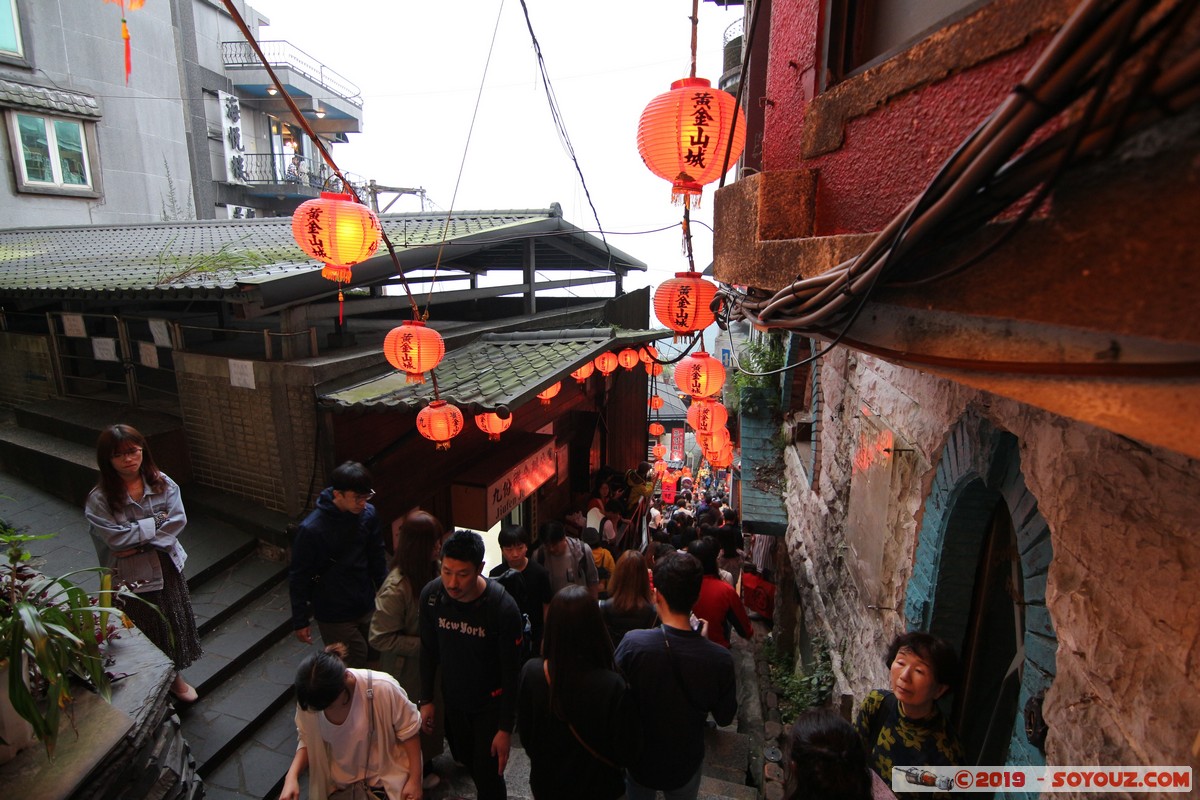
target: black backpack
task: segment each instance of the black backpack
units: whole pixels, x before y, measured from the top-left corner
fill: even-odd
[[[502,574],[491,579],[498,582],[513,599],[521,612],[523,620],[522,652],[523,660],[533,656],[532,649],[533,645],[530,619],[525,610],[528,594],[528,590],[523,572],[510,568]]]

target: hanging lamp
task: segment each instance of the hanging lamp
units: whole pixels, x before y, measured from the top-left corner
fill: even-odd
[[[423,322],[418,320],[410,320],[391,330],[385,338],[383,349],[386,358],[394,368],[407,374],[406,383],[425,383],[424,374],[437,366],[445,355],[445,345],[442,336]]]
[[[709,80],[695,76],[674,81],[669,91],[655,97],[646,107],[639,120],[637,138],[638,150],[649,170],[672,184],[671,200],[676,203],[684,203],[695,197],[697,206],[704,186],[721,177],[723,165],[735,166],[744,148],[746,132],[745,116],[732,94],[719,89],[713,89]],[[732,146],[727,146],[731,125],[733,129]]]
[[[301,204],[292,216],[292,233],[299,247],[312,258],[323,262],[322,276],[338,284],[339,324],[343,321],[344,285],[351,281],[351,267],[375,254],[380,243],[380,225],[377,217],[368,207],[356,202],[350,194],[322,192],[320,197]]]
[[[667,450],[666,446],[662,444],[655,444],[651,451],[656,460],[661,460],[665,457]]]
[[[594,359],[595,368],[606,376],[611,374],[618,367],[618,356],[614,353],[610,351],[601,354]]]
[[[687,412],[687,421],[690,426],[699,433],[710,433],[717,428],[725,425],[728,420],[728,412],[724,405],[718,401],[711,399],[698,399],[693,401]]]
[[[648,430],[649,436],[657,437],[663,435],[665,431],[664,426],[658,422],[649,423]]]
[[[681,392],[696,397],[709,397],[721,391],[725,378],[725,370],[721,363],[705,351],[699,351],[681,360],[674,371],[674,379]]]
[[[582,365],[570,374],[578,383],[583,384],[595,371],[595,365],[591,360]]]
[[[418,413],[416,419],[416,426],[421,435],[435,442],[438,450],[450,449],[450,440],[461,432],[464,420],[462,413],[457,407],[440,399],[436,399]]]
[[[664,399],[658,395],[653,395],[648,398],[648,404],[651,410],[660,410],[664,405]]]
[[[645,366],[647,374],[653,377],[656,377],[662,374],[664,369],[662,364],[655,362],[647,362]]]
[[[654,361],[658,358],[658,354],[657,350],[654,346],[647,344],[639,349],[638,354],[640,360],[644,363],[650,363]]]
[[[640,361],[637,351],[630,348],[625,348],[618,353],[617,357],[619,365],[628,371],[633,369]]]
[[[512,415],[502,419],[496,412],[486,412],[488,413],[478,414],[474,417],[476,425],[479,429],[487,434],[490,441],[499,441],[501,433],[508,429],[512,423]]]
[[[674,278],[666,280],[656,288],[653,300],[655,315],[662,324],[680,335],[705,329],[714,322],[714,315],[711,309],[711,304],[717,292],[717,287],[696,272],[679,272]]]
[[[551,404],[551,399],[558,395],[561,390],[561,381],[559,381],[547,388],[537,395],[543,406],[547,406]]]

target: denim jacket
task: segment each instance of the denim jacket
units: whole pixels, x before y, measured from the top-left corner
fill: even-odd
[[[163,473],[163,488],[157,491],[147,484],[142,501],[136,502],[127,496],[122,506],[115,511],[110,510],[106,496],[99,487],[92,489],[85,505],[85,513],[101,565],[115,570],[114,584],[125,584],[138,593],[161,590],[163,586],[162,568],[157,552],[165,551],[181,574],[188,555],[178,540],[187,523],[178,485]],[[137,553],[119,558],[116,552],[135,549]],[[156,526],[156,516],[162,517]]]

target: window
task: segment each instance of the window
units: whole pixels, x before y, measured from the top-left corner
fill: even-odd
[[[90,194],[93,190],[93,179],[89,156],[89,132],[82,121],[41,115],[24,111],[10,110],[9,115],[10,132],[20,188],[27,191],[74,192],[82,191]]]
[[[0,0],[0,55],[23,57],[24,51],[20,28],[20,20],[17,9],[17,0]]]

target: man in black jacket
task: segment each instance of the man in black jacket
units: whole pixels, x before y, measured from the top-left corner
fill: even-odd
[[[517,681],[521,660],[523,620],[516,603],[500,584],[483,576],[484,544],[479,534],[457,529],[442,547],[440,576],[425,586],[420,595],[419,622],[421,637],[421,692],[418,700],[424,729],[431,731],[437,710],[432,703],[436,673],[441,669],[446,736],[455,759],[467,767],[475,783],[479,800],[503,800],[507,797],[504,776],[515,717]]]
[[[331,486],[322,491],[313,510],[298,527],[293,540],[289,579],[294,631],[297,639],[312,644],[310,617],[315,617],[322,640],[326,645],[339,641],[345,643],[349,651],[347,666],[366,667],[369,649],[367,641],[375,594],[387,574],[386,556],[375,508],[368,502],[373,495],[370,474],[362,464],[348,461],[335,469],[331,476]]]

